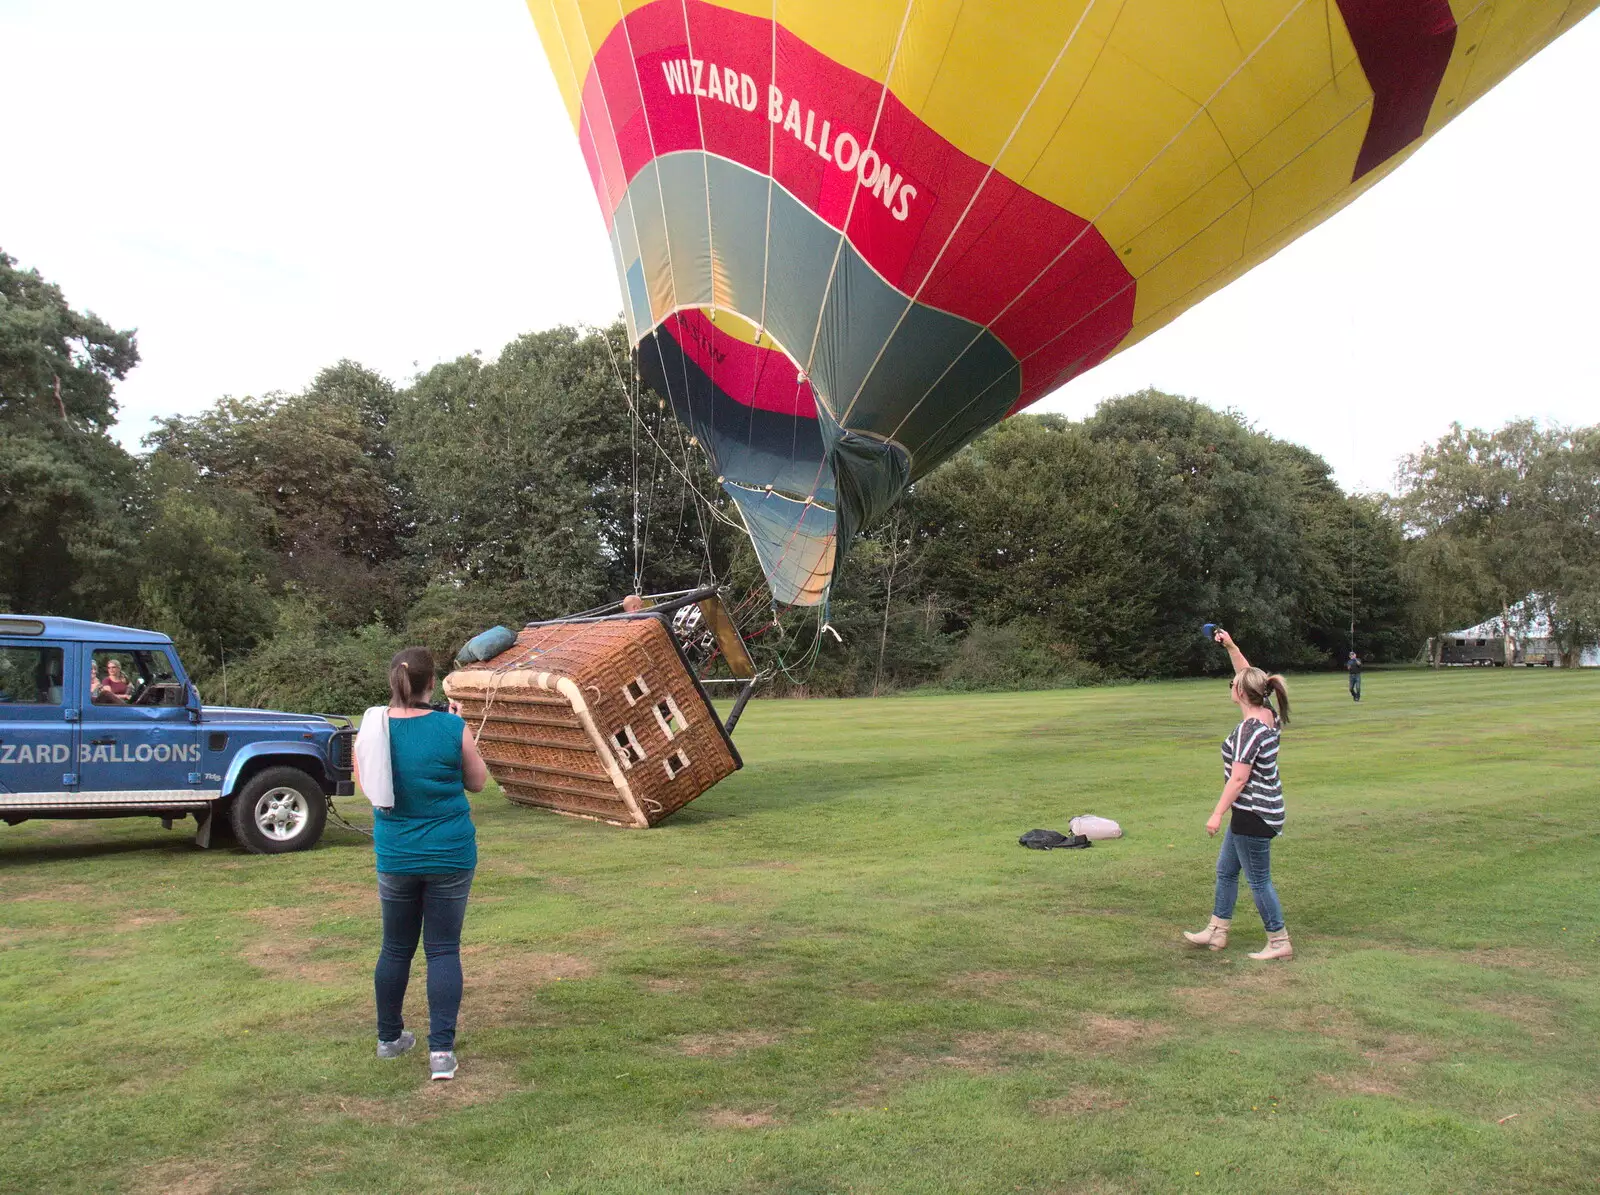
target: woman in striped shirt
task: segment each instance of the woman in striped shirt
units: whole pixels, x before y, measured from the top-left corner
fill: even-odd
[[[1217,951],[1225,947],[1237,897],[1239,873],[1243,870],[1269,937],[1266,948],[1249,956],[1258,960],[1292,958],[1292,948],[1270,872],[1271,842],[1285,824],[1285,806],[1278,768],[1279,728],[1289,721],[1289,700],[1282,677],[1251,666],[1226,630],[1217,630],[1214,637],[1227,648],[1235,671],[1230,688],[1231,699],[1241,709],[1242,719],[1221,746],[1227,784],[1205,828],[1214,837],[1231,809],[1230,821],[1217,860],[1214,911],[1205,930],[1183,933],[1188,942]]]

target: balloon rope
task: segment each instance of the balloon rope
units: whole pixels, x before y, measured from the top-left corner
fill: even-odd
[[[1351,516],[1350,539],[1350,606],[1349,649],[1352,654],[1356,652],[1356,635],[1357,613],[1356,599],[1357,589],[1357,510],[1354,494],[1347,497],[1350,506]],[[1356,433],[1354,421],[1349,416],[1347,411],[1347,426],[1350,444],[1350,460],[1354,462],[1356,450]],[[1348,345],[1354,342],[1348,338],[1344,341]]]
[[[644,422],[622,376],[614,348],[607,337],[605,340],[610,354],[614,377],[631,413],[639,422],[646,436],[661,455],[683,480],[686,486],[709,511],[714,518],[737,530],[744,532],[742,524],[731,519],[720,511],[711,500],[700,491],[684,467],[680,466],[656,436],[648,423]],[[685,462],[689,461],[685,444]]]
[[[633,593],[638,594],[642,592],[642,579],[644,564],[644,545],[641,533],[638,429],[640,422],[636,402],[629,402],[632,508]],[[606,339],[610,352],[609,335]],[[614,364],[615,354],[611,353]]]

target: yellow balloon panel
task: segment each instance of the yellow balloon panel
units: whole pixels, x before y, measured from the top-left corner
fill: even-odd
[[[1365,108],[1358,108],[1330,130],[1313,141],[1256,187],[1250,232],[1244,247],[1247,254],[1254,253],[1284,230],[1330,201],[1351,186],[1347,176],[1348,164],[1360,150],[1367,123]]]
[[[1207,104],[1224,84],[1257,58],[1263,47],[1286,37],[1285,24],[1296,14],[1307,15],[1306,0],[1257,0],[1259,31],[1241,31],[1219,0],[1125,0],[1111,36],[1110,46],[1153,76],[1184,94],[1198,108]]]
[[[1309,152],[1314,152],[1330,131],[1343,125],[1354,115],[1367,113],[1374,99],[1357,62],[1351,62],[1334,79],[1325,82],[1265,135],[1238,155],[1240,170],[1253,186],[1262,186],[1293,161]],[[1344,157],[1339,174],[1339,186],[1348,186],[1352,155]],[[1360,126],[1365,132],[1366,120],[1364,114]]]
[[[1015,146],[1030,140],[1017,125],[1030,122],[1037,130],[1031,139],[1042,145],[1101,49],[1105,27],[1111,23],[1116,4],[1107,4],[1084,22],[1086,4],[1077,3],[1027,4],[1021,13],[993,5],[964,5],[951,25],[949,37],[937,54],[923,55],[914,73],[907,71],[917,103],[896,92],[918,117],[970,156],[989,167],[1011,140]],[[1040,95],[1041,84],[1051,90]]]
[[[1570,3],[1566,0],[1487,0],[1481,7],[1487,11],[1488,26],[1474,48],[1470,41],[1458,52],[1472,62],[1456,107],[1471,103],[1555,37],[1573,10],[1587,11],[1595,6],[1587,2]]]
[[[1242,159],[1286,126],[1298,127],[1304,136],[1315,138],[1317,126],[1306,120],[1305,109],[1337,78],[1350,98],[1359,102],[1370,101],[1371,93],[1360,70],[1356,52],[1342,24],[1325,22],[1322,10],[1300,8],[1270,39],[1257,44],[1249,58],[1209,102],[1206,109],[1236,155]]]

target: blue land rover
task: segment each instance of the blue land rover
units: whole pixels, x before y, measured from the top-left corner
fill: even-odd
[[[209,847],[218,816],[225,814],[237,843],[253,853],[277,853],[308,848],[320,840],[332,796],[352,794],[352,730],[347,719],[203,705],[168,636],[159,633],[65,618],[0,615],[0,820],[11,825],[37,818],[159,817],[166,826],[192,814],[197,824],[196,842]]]

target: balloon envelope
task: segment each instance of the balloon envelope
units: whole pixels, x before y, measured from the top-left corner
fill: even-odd
[[[1420,142],[1594,7],[1599,0],[954,0],[721,0],[531,0],[529,5],[576,130],[605,217],[640,370],[702,445],[741,512],[778,602],[823,602],[842,546],[921,477],[982,431],[1161,326],[1334,212],[1401,162]]]

